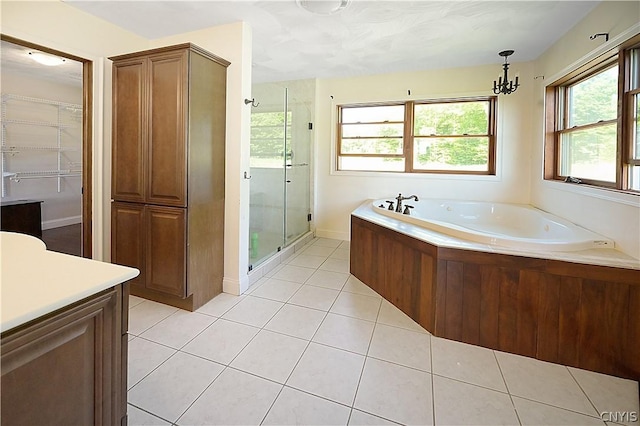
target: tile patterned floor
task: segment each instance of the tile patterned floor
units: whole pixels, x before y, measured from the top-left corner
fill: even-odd
[[[604,425],[600,412],[638,412],[638,383],[434,337],[348,272],[349,243],[317,238],[238,297],[223,293],[193,314],[132,296],[130,308],[129,379],[129,425],[293,425],[472,425]]]

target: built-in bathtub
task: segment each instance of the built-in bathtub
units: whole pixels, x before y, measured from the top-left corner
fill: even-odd
[[[399,308],[433,335],[562,364],[636,380],[640,380],[640,261],[615,249],[609,240],[536,210],[525,207],[519,211],[518,219],[498,219],[508,210],[497,204],[473,205],[463,202],[404,201],[415,207],[409,217],[378,207],[389,199],[367,200],[351,213],[350,270],[352,274]],[[542,227],[545,238],[523,232]],[[422,223],[421,210],[426,217],[431,209],[432,217]],[[509,238],[506,228],[516,229]],[[450,217],[457,215],[457,222]]]
[[[389,210],[387,201],[394,198],[386,198],[373,201],[372,206],[375,212],[395,219],[456,237],[476,242],[525,250],[556,251],[575,251],[596,248],[614,248],[614,241],[560,218],[528,205],[489,202],[421,199],[404,203],[412,206],[409,215]]]

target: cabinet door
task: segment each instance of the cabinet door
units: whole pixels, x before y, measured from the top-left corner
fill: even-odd
[[[136,268],[140,270],[140,275],[131,281],[132,285],[139,287],[144,287],[145,283],[145,265],[144,248],[145,236],[144,227],[145,223],[144,218],[144,205],[127,203],[114,202],[112,205],[112,262],[115,263]]]
[[[112,185],[112,198],[121,201],[144,202],[145,194],[146,146],[146,83],[147,63],[144,58],[137,58],[113,63],[113,121],[112,125],[113,141],[112,156],[113,162]]]
[[[176,52],[171,52],[149,56],[149,107],[148,170],[147,203],[186,207],[186,150],[187,128],[186,124],[188,88],[188,50]]]
[[[188,296],[186,282],[186,210],[181,208],[153,206],[147,206],[145,214],[146,228],[146,269],[147,277],[146,288],[178,296],[183,298]]]
[[[120,291],[118,287],[108,291],[18,330],[3,333],[1,343],[1,424],[9,425],[118,425],[127,413],[122,411],[120,392],[127,377],[120,374],[121,362],[126,362],[126,355],[121,353],[120,308]]]

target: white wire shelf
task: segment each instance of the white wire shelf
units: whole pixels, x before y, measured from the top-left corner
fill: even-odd
[[[72,112],[78,113],[82,112],[82,105],[51,100],[12,94],[2,94],[1,99],[3,101],[14,100],[45,104],[48,105],[60,106]]]
[[[39,171],[17,172],[3,172],[3,178],[7,178],[14,182],[19,182],[23,179],[33,179],[52,178],[56,178],[77,177],[82,176],[82,170],[55,170],[53,171]]]
[[[75,152],[80,151],[80,148],[72,147],[43,146],[6,146],[1,148],[1,152],[15,154],[19,153],[22,151],[40,151],[63,152]]]

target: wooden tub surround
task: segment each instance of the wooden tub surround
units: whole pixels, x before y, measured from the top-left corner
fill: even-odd
[[[570,366],[640,381],[640,269],[593,265],[566,261],[468,250],[470,249],[445,247],[409,236],[359,217],[351,215],[351,273],[436,336]]]

